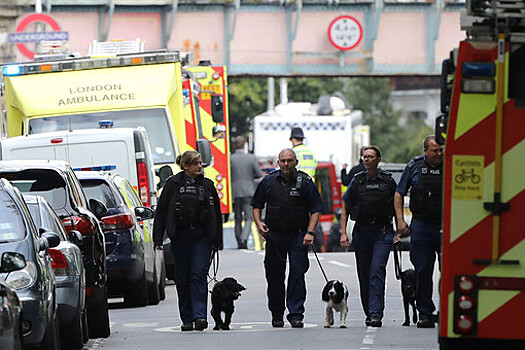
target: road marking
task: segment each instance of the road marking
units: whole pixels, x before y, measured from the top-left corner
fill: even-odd
[[[132,328],[137,327],[135,328],[142,327],[154,327],[159,325],[159,322],[156,322],[152,323],[128,323],[122,324],[123,327],[127,327]]]
[[[327,262],[329,262],[329,263],[339,266],[343,267],[347,267],[348,268],[353,266],[351,265],[346,264],[336,261],[331,260]]]
[[[362,341],[362,345],[359,350],[364,350],[371,349],[371,347],[370,346],[374,344],[377,328],[369,327],[368,326],[366,332]]]
[[[271,322],[248,322],[244,323],[232,323],[231,326],[232,328],[227,333],[244,332],[267,331],[271,330],[276,331],[284,331],[293,329],[288,325],[283,328],[274,328],[271,326]],[[182,333],[180,330],[180,325],[176,326],[164,327],[154,329],[154,331],[160,332],[177,333]],[[319,326],[316,324],[305,323],[303,328],[313,328]],[[212,332],[216,334],[221,334],[221,332]],[[210,328],[213,328],[213,325],[210,325]],[[191,333],[190,331],[186,333]]]

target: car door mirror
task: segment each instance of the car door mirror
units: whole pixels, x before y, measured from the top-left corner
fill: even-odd
[[[78,247],[82,246],[83,242],[83,237],[81,233],[79,231],[75,230],[71,230],[68,235],[68,238],[70,242],[78,246]]]
[[[95,216],[100,219],[102,217],[107,214],[107,208],[104,203],[103,203],[96,199],[89,199],[89,201],[90,209]]]
[[[165,165],[155,171],[157,176],[158,176],[160,180],[157,186],[157,189],[163,188],[165,185],[168,178],[172,175],[173,175],[173,171],[171,167],[169,165]]]
[[[26,261],[24,255],[16,252],[5,252],[2,254],[0,268],[0,273],[7,273],[15,271],[20,270],[26,267]]]
[[[144,220],[153,219],[155,214],[153,210],[149,208],[145,207],[136,207],[135,210],[135,214],[138,220],[140,221]]]
[[[49,232],[42,233],[42,238],[47,241],[47,248],[53,248],[59,245],[60,243],[60,237],[56,233],[47,231]]]
[[[205,167],[212,165],[212,161],[213,161],[210,143],[208,140],[204,139],[198,139],[196,142],[196,151],[200,153],[202,162],[202,166]]]

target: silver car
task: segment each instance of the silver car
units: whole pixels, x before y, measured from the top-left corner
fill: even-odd
[[[59,218],[46,200],[41,196],[25,194],[23,196],[40,234],[49,231],[57,233],[60,238],[60,244],[56,247],[48,250],[53,261],[52,265],[55,276],[61,342],[62,346],[68,349],[82,349],[84,343],[87,339],[87,316],[85,306],[85,273],[82,255],[79,247],[82,243],[82,236],[79,231],[72,230],[67,234]]]

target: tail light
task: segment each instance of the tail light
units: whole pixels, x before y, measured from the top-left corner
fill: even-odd
[[[460,275],[455,277],[455,282],[454,301],[455,305],[454,310],[454,332],[457,334],[467,335],[468,334],[472,335],[477,333],[477,329],[478,317],[477,313],[478,305],[479,279],[475,276],[469,275]]]
[[[54,249],[49,249],[49,253],[52,259],[52,267],[55,274],[56,275],[66,275],[67,273],[68,264],[66,259],[64,255],[60,250]]]
[[[149,185],[147,168],[145,163],[143,162],[137,162],[138,185],[138,191],[140,198],[145,206],[150,207],[150,202]]]
[[[104,224],[104,231],[109,231],[123,229],[131,229],[134,225],[134,219],[132,215],[128,213],[124,214],[121,214],[103,217],[101,220]]]
[[[474,320],[470,317],[466,315],[461,315],[457,320],[457,326],[461,333],[469,333],[473,330],[474,326]]]
[[[474,302],[472,298],[468,296],[461,296],[458,300],[458,307],[463,311],[470,311],[474,306]]]
[[[94,225],[88,218],[80,216],[72,216],[62,219],[62,223],[64,227],[68,233],[72,230],[77,230],[83,235],[90,235],[94,233],[96,229]]]

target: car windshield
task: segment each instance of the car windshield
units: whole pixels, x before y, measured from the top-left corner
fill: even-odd
[[[63,227],[57,216],[52,211],[53,209],[41,202],[41,207],[35,202],[33,203],[26,203],[35,224],[39,228],[44,228],[59,235],[60,239],[63,241],[67,240],[65,232]]]
[[[0,243],[5,243],[17,241],[24,239],[26,231],[23,219],[19,210],[12,198],[4,191],[0,191]]]
[[[96,199],[100,201],[105,204],[108,209],[117,207],[117,200],[114,195],[111,189],[107,183],[101,180],[89,180],[81,179],[80,181],[86,195],[90,199]]]
[[[47,169],[30,169],[16,172],[0,172],[0,176],[11,181],[14,186],[18,188],[21,192],[36,195],[40,195],[46,199],[52,207],[55,210],[64,208],[66,206],[67,194],[65,186],[67,185],[64,180],[56,171]]]
[[[49,132],[98,128],[100,120],[110,120],[114,122],[113,126],[122,128],[127,127],[134,128],[140,126],[145,127],[151,147],[154,164],[175,163],[175,154],[174,143],[171,136],[165,108],[151,108],[149,109],[142,109],[111,111],[47,117],[41,118],[34,118],[29,120],[29,134],[36,134]]]

